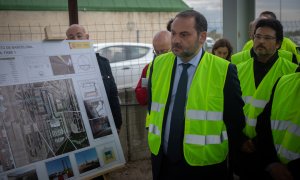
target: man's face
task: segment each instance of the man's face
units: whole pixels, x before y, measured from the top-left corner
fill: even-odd
[[[254,51],[258,57],[271,57],[276,51],[280,46],[280,42],[279,44],[276,40],[276,32],[272,28],[266,27],[259,27],[256,31],[254,37],[254,45],[253,47]]]
[[[185,18],[181,17],[177,17],[173,22],[171,28],[172,37],[171,35],[172,47],[172,49],[173,53],[181,58],[186,62],[187,62],[194,57],[202,46],[205,41],[206,37],[206,32],[201,32],[199,36],[195,28],[195,22],[194,17],[189,17]]]
[[[72,27],[68,29],[66,33],[67,39],[68,40],[88,40],[89,37],[88,34],[86,34],[83,28],[79,27]]]

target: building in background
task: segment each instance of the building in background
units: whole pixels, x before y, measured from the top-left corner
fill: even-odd
[[[78,0],[78,14],[79,24],[84,25],[90,35],[90,39],[97,41],[97,43],[110,42],[133,42],[152,43],[152,37],[158,30],[166,29],[166,25],[170,18],[174,17],[175,13],[191,8],[181,0],[115,0],[111,1],[103,0],[92,1],[86,0]],[[68,1],[54,0],[38,0],[40,1],[24,0],[21,1],[17,0],[0,0],[0,41],[38,40],[44,39],[44,26],[50,26],[53,34],[60,37],[64,37],[66,29],[69,25]]]

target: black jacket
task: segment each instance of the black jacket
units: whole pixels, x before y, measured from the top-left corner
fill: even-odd
[[[109,62],[109,60],[101,56],[97,53],[96,54],[97,60],[100,70],[105,88],[108,99],[112,113],[114,119],[115,125],[118,130],[120,130],[122,123],[122,118],[120,105],[119,100],[117,87],[113,76]]]

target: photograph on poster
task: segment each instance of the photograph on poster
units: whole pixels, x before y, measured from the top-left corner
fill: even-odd
[[[58,180],[56,179],[62,180],[67,179],[74,176],[72,167],[71,166],[70,160],[68,156],[66,156],[64,157],[50,161],[45,163],[49,179],[52,180]]]
[[[96,147],[97,152],[100,156],[100,161],[102,165],[102,166],[106,166],[111,163],[116,161],[117,159],[118,161],[118,155],[115,143],[114,142],[110,142],[110,143],[103,144],[99,146]]]
[[[35,167],[30,166],[30,167],[18,169],[15,171],[11,173],[7,174],[8,180],[38,180],[38,177],[36,172]]]
[[[22,84],[0,87],[1,105],[0,117],[1,139],[0,148],[3,149],[0,153],[0,158],[4,171],[15,168],[76,150],[89,146],[87,135],[79,108],[72,80],[70,79],[64,79],[60,80],[49,81],[26,84]]]
[[[49,57],[41,56],[28,56],[30,57],[26,57],[25,59],[27,63],[25,64],[27,71],[28,76],[33,79],[40,78],[45,78],[51,76],[52,74],[51,66],[49,62]]]
[[[111,163],[112,162],[116,160],[115,153],[113,147],[105,147],[102,151],[102,156],[105,164]]]
[[[103,99],[99,98],[95,99],[87,100],[84,100],[84,103],[87,114],[92,132],[94,139],[98,138],[112,134],[111,126],[110,126],[106,110],[104,106],[104,102]]]
[[[74,74],[75,72],[73,65],[72,60],[70,55],[61,55],[57,56],[50,56],[50,61],[54,76],[55,75],[61,75],[70,74]]]
[[[100,167],[100,164],[98,156],[96,152],[95,148],[92,148],[81,152],[75,153],[75,156],[78,167],[80,174],[97,168]]]

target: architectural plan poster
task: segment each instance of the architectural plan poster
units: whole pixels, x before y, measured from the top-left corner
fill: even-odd
[[[0,180],[31,179],[81,179],[93,176],[125,164],[124,157],[107,98],[93,47],[90,41],[46,41],[42,42],[0,42]]]

